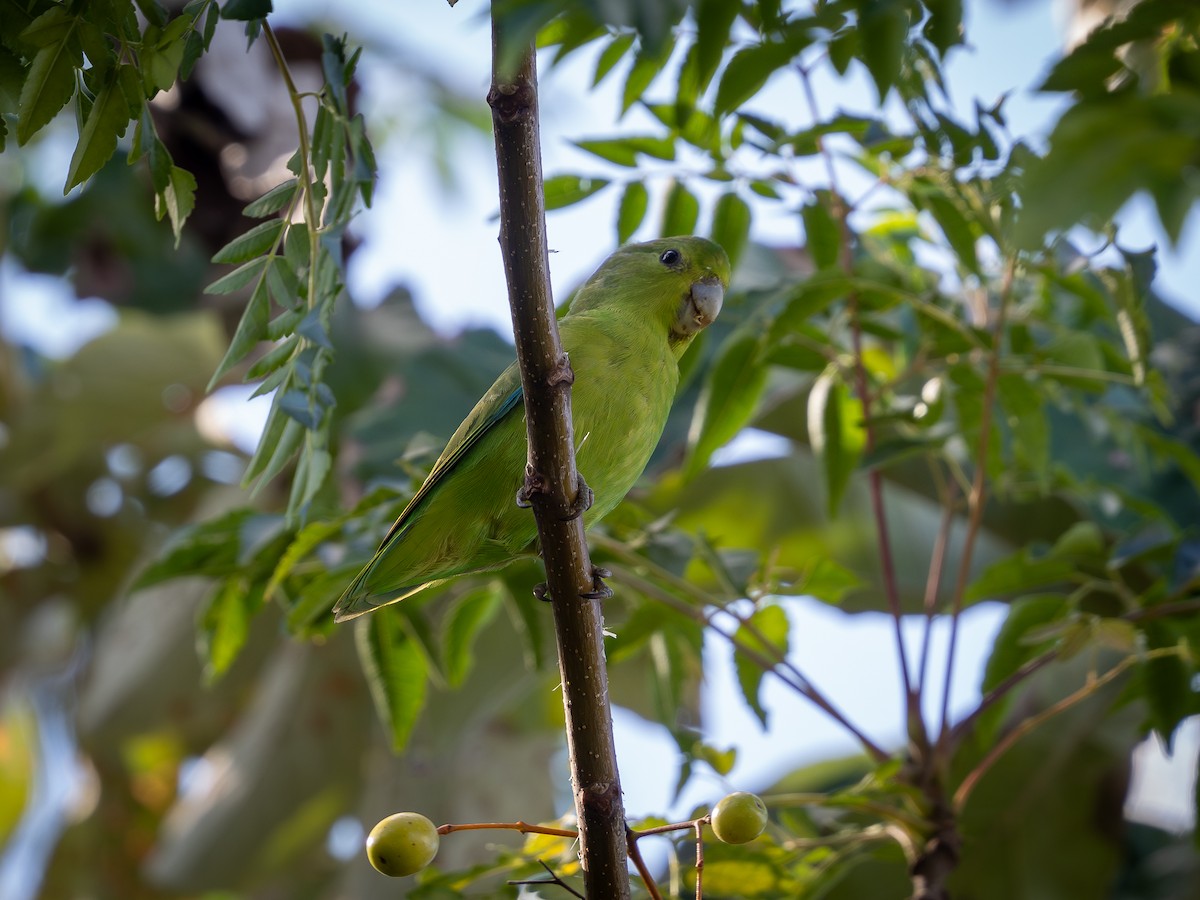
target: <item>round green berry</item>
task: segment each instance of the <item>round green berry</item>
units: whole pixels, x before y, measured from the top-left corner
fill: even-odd
[[[759,796],[748,792],[734,792],[722,798],[713,809],[711,815],[711,826],[719,840],[725,843],[738,844],[749,842],[761,835],[765,828],[768,816],[765,804]]]
[[[376,824],[366,839],[366,849],[369,860],[375,869],[386,875],[396,877],[412,875],[428,866],[436,855],[439,845],[439,835],[436,827],[430,819],[418,813],[410,812],[400,812],[387,817]]]

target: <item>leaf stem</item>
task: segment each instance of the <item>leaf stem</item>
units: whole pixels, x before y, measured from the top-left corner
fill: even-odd
[[[656,600],[708,628],[731,643],[737,651],[764,671],[773,675],[821,709],[853,735],[877,763],[891,758],[888,753],[872,741],[860,730],[800,672],[798,668],[779,654],[773,660],[731,632],[726,631],[707,613],[678,598],[658,585],[637,575],[629,569],[610,565],[614,578],[649,597]],[[726,608],[720,610],[744,624],[744,619]],[[778,650],[768,642],[766,648]]]
[[[992,327],[992,349],[985,381],[979,436],[973,479],[967,496],[968,524],[960,557],[950,616],[950,634],[944,673],[938,746],[945,753],[945,739],[950,735],[949,714],[950,695],[955,663],[960,620],[971,569],[973,554],[982,523],[987,494],[987,464],[994,417],[994,409],[1001,365],[1001,343],[1014,284],[1017,262],[1013,255],[1007,261],[1001,282],[997,310]]]
[[[954,809],[960,813],[970,795],[984,774],[1020,739],[1043,723],[1092,695],[1136,663],[1147,661],[1151,659],[1179,655],[1177,647],[1167,647],[1148,651],[1135,655],[1127,656],[1102,675],[1098,676],[1091,675],[1085,684],[1071,694],[1033,716],[1024,719],[993,746],[987,754],[962,781],[956,790],[953,799]]]

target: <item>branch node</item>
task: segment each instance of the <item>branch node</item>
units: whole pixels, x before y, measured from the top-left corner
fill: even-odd
[[[539,472],[534,469],[532,465],[527,463],[525,470],[525,476],[523,485],[516,494],[515,501],[517,506],[524,509],[532,507],[532,499],[534,495],[547,493],[549,488],[546,478]]]
[[[578,790],[581,808],[592,810],[600,816],[609,817],[620,803],[620,795],[619,786],[615,783],[596,782]]]
[[[570,385],[574,383],[575,377],[567,354],[563,353],[559,357],[553,369],[546,374],[546,381],[549,386],[553,388],[563,385]]]
[[[499,123],[505,125],[511,125],[529,118],[534,104],[534,96],[533,87],[526,83],[499,83],[493,85],[487,95],[487,101]]]

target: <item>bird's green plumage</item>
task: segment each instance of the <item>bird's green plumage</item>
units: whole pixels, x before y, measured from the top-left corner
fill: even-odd
[[[561,340],[575,373],[572,400],[577,467],[595,493],[594,504],[584,514],[585,525],[591,526],[620,502],[642,472],[661,435],[679,380],[678,360],[694,336],[715,317],[729,279],[729,264],[723,249],[704,238],[678,237],[625,246],[611,255],[579,291],[559,325]],[[335,615],[341,622],[455,576],[498,568],[536,550],[536,523],[530,510],[518,508],[514,498],[523,481],[526,438],[519,370],[514,362],[500,376],[459,427],[427,477],[373,557],[336,604]]]

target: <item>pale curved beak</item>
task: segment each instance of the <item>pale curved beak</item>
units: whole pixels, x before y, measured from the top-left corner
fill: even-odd
[[[694,335],[708,326],[716,319],[723,305],[724,289],[717,275],[710,275],[692,285],[678,322],[679,331],[687,335]]]

